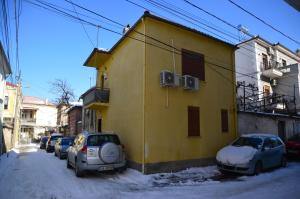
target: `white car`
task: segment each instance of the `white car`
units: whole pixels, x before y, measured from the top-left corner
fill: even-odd
[[[223,171],[227,171],[245,174],[259,174],[262,170],[279,166],[286,166],[286,153],[285,146],[281,139],[277,136],[270,134],[246,134],[248,135],[243,135],[236,140],[230,145],[223,148],[218,152],[216,157],[217,163],[219,170]]]

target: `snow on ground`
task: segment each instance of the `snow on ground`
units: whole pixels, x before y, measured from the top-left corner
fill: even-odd
[[[238,147],[229,145],[220,150],[217,154],[216,159],[220,162],[224,163],[225,164],[231,164],[235,165],[240,164],[246,164],[253,158],[257,151],[258,150],[254,148],[249,146],[240,146]]]
[[[300,163],[290,163],[288,167],[264,173],[258,176],[243,176],[223,181],[219,181],[213,176],[220,175],[215,166],[199,168],[192,168],[181,172],[147,175],[143,175],[139,172],[131,169],[122,174],[117,174],[113,172],[103,173],[89,173],[83,178],[78,178],[74,175],[74,171],[66,168],[66,161],[54,157],[53,153],[47,153],[44,151],[38,150],[36,146],[21,146],[17,150],[11,151],[9,157],[1,156],[0,165],[0,199],[79,199],[124,198],[202,198],[210,199],[221,198],[235,199],[240,198],[249,199],[255,197],[256,199],[267,198],[281,199],[283,198],[296,199],[300,198],[300,185],[299,181],[300,177]]]

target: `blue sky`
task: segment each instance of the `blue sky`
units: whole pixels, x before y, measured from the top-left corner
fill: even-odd
[[[81,24],[73,21],[67,18],[31,5],[24,0],[22,4],[22,9],[20,17],[19,45],[20,63],[24,95],[38,96],[44,98],[54,99],[55,95],[50,92],[50,82],[57,78],[66,79],[74,90],[77,97],[78,97],[91,86],[95,84],[95,69],[82,66],[84,62],[97,43],[99,48],[110,48],[121,36],[91,26],[85,25],[86,30],[91,38],[93,45],[87,37]],[[235,25],[241,24],[249,29],[252,34],[259,35],[272,42],[279,42],[294,51],[300,46],[274,31],[228,2],[227,0],[189,0],[192,2],[218,16]],[[235,2],[239,4],[285,33],[297,40],[300,41],[300,13],[281,0],[264,1],[258,0],[236,0]],[[100,14],[124,24],[132,24],[143,14],[144,10],[131,4],[124,0],[96,1],[98,0],[73,0],[73,2],[81,5]],[[158,0],[161,1],[166,1],[183,9],[203,19],[206,24],[216,26],[223,31],[229,32],[237,37],[238,32],[217,20],[183,2],[182,0]],[[146,7],[159,15],[193,28],[206,32],[205,30],[180,19],[157,8],[152,6],[143,0],[131,0]],[[14,32],[13,1],[8,1],[10,5],[11,41],[11,63],[14,73],[15,67],[14,50],[15,52]],[[105,27],[121,32],[121,28],[117,26],[109,24],[105,20],[76,8],[78,12],[86,14],[96,19],[88,19],[88,20]],[[73,10],[72,6],[66,2],[61,0],[48,0],[46,1]],[[236,39],[231,41],[237,43]],[[4,37],[0,37],[2,42]]]

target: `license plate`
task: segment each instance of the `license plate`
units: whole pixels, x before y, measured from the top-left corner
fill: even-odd
[[[288,153],[292,153],[297,154],[300,152],[297,150],[288,150]]]
[[[113,170],[113,167],[111,166],[102,166],[98,168],[98,171],[104,171],[109,170]]]

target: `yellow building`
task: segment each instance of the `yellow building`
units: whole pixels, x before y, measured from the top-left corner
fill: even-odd
[[[86,66],[95,67],[97,71],[97,78],[96,87],[91,88],[82,95],[84,107],[83,129],[106,132],[111,131],[119,135],[121,141],[125,146],[130,166],[141,171],[145,174],[166,171],[174,171],[193,166],[207,165],[213,162],[217,151],[236,137],[235,79],[234,68],[234,56],[235,46],[205,34],[170,21],[166,20],[145,12],[143,16],[135,23],[109,51],[94,49],[84,64]]]
[[[20,86],[6,81],[6,85],[4,93],[5,97],[4,102],[3,121],[4,131],[3,130],[4,137],[4,141],[5,147],[7,151],[19,143],[20,123],[20,107],[21,93]]]

